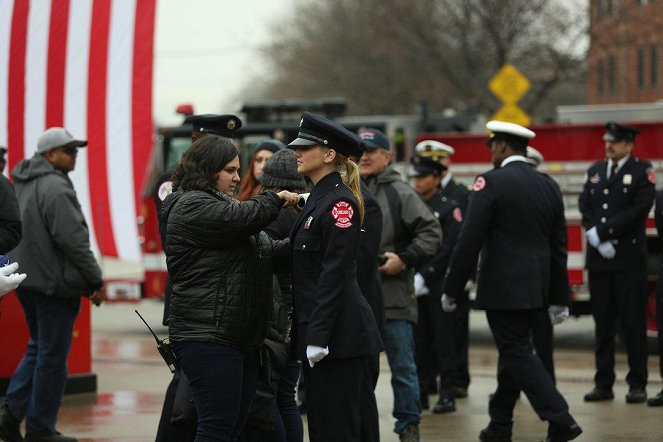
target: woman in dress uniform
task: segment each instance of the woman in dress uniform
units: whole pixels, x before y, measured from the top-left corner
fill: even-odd
[[[358,285],[356,278],[356,257],[360,240],[360,228],[364,210],[360,187],[360,178],[357,166],[346,158],[351,155],[361,156],[361,144],[359,138],[336,123],[305,111],[302,118],[298,138],[290,144],[297,158],[298,172],[310,179],[314,187],[291,233],[294,301],[295,305],[297,352],[303,362],[303,373],[307,388],[307,407],[310,441],[361,441],[361,420],[377,419],[377,410],[373,388],[364,372],[367,358],[380,352],[383,347],[374,316]]]

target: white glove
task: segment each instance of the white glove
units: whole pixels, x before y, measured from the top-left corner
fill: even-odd
[[[0,268],[0,296],[1,296],[8,292],[17,288],[18,286],[27,276],[26,274],[12,273],[17,270],[20,265],[16,262],[10,264]]]
[[[415,295],[417,297],[423,296],[429,294],[429,290],[425,283],[425,279],[423,277],[420,273],[416,273],[414,277],[414,281]]]
[[[447,294],[443,294],[441,298],[441,302],[442,308],[444,312],[449,313],[453,312],[457,307],[455,298],[448,295]]]
[[[598,248],[600,243],[600,239],[598,235],[596,227],[593,227],[586,231],[586,237],[590,245],[595,248]]]
[[[315,364],[321,360],[329,354],[328,347],[323,348],[318,346],[312,345],[308,345],[306,349],[306,353],[309,364],[312,369]]]
[[[550,305],[548,308],[548,314],[552,325],[556,325],[561,323],[568,319],[569,315],[569,309],[567,306],[557,305]]]
[[[602,257],[606,259],[612,259],[616,256],[616,251],[613,245],[610,241],[606,241],[601,243],[598,245],[598,250]]]

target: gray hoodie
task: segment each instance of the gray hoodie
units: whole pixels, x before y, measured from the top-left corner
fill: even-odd
[[[21,288],[45,294],[49,296],[66,297],[88,296],[102,287],[102,272],[90,248],[88,227],[86,223],[72,183],[67,174],[55,169],[41,154],[36,154],[31,158],[19,162],[12,172],[23,225],[23,236],[21,242],[10,254],[13,260],[20,263],[20,270],[28,275]]]

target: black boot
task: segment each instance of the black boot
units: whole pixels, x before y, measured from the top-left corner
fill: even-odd
[[[0,440],[10,442],[25,442],[20,432],[19,425],[20,427],[20,421],[13,416],[4,403],[0,408]]]

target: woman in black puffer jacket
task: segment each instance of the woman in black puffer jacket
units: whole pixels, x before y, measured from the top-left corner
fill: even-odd
[[[168,271],[173,287],[170,306],[169,333],[180,367],[189,380],[198,414],[196,441],[232,441],[236,439],[246,418],[255,390],[257,371],[257,349],[266,336],[272,309],[272,276],[274,271],[285,271],[290,262],[290,249],[288,241],[272,241],[262,230],[276,218],[282,206],[296,205],[297,195],[289,192],[265,192],[241,203],[232,196],[239,181],[239,154],[230,140],[216,136],[207,136],[194,142],[184,155],[173,176],[174,193],[166,197],[160,215],[167,218],[167,238],[166,251]]]

